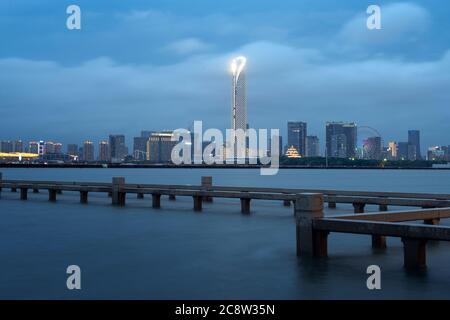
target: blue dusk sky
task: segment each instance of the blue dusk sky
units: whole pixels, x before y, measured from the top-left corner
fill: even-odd
[[[189,128],[194,120],[204,120],[204,127],[227,128],[230,122],[230,85],[229,60],[236,55],[245,55],[248,59],[247,81],[248,119],[252,128],[279,128],[284,136],[288,119],[308,122],[308,134],[319,136],[323,148],[326,121],[349,121],[377,129],[385,140],[406,141],[408,129],[421,129],[423,147],[450,144],[450,2],[442,0],[411,1],[315,0],[146,0],[70,0],[1,0],[0,6],[0,139],[53,140],[65,143],[80,143],[87,138],[97,141],[112,133],[124,133],[129,141],[143,129],[149,130]],[[366,7],[371,4],[380,5],[382,10],[382,30],[369,31],[366,27]],[[81,7],[81,30],[67,30],[66,25],[66,7],[72,3]]]

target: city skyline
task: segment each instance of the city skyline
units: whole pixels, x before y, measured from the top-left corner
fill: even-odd
[[[337,5],[330,1],[305,5],[301,2],[289,6],[277,4],[280,11],[273,14],[273,5],[266,3],[259,14],[250,15],[253,1],[244,4],[237,15],[231,8],[220,8],[223,13],[220,19],[200,9],[196,10],[183,6],[174,8],[164,3],[155,2],[152,6],[128,2],[106,6],[80,1],[83,12],[83,30],[73,32],[57,26],[57,20],[66,18],[65,13],[48,3],[30,4],[19,0],[7,6],[5,12],[13,12],[19,19],[1,29],[0,33],[8,44],[0,54],[0,84],[4,89],[1,94],[0,138],[9,140],[58,139],[65,144],[77,140],[100,140],[111,131],[122,132],[127,138],[127,145],[140,128],[170,129],[188,127],[187,119],[200,119],[209,127],[225,129],[228,125],[229,109],[229,60],[242,54],[249,58],[249,67],[247,93],[249,104],[248,116],[254,128],[284,128],[286,119],[297,119],[308,123],[308,130],[318,135],[319,141],[326,141],[322,123],[329,121],[350,121],[377,128],[383,137],[404,142],[403,133],[413,127],[424,133],[422,141],[423,146],[447,145],[450,96],[450,78],[448,74],[450,63],[448,20],[438,18],[449,15],[450,6],[432,1],[418,1],[380,4],[383,9],[383,31],[372,33],[360,27],[365,20],[365,7],[353,0],[339,5],[340,12],[335,12]],[[253,33],[244,29],[241,21],[249,21],[264,32]],[[40,26],[32,36],[40,39],[39,47],[29,36],[30,26]],[[163,32],[175,20],[182,26],[171,33]],[[42,17],[51,17],[52,25],[41,25]],[[118,38],[127,40],[127,46],[116,46]],[[135,37],[122,36],[131,32],[136,32]],[[112,21],[103,26],[105,16]],[[66,130],[73,125],[77,130]],[[328,25],[321,23],[327,17]],[[140,28],[151,25],[156,28]],[[61,49],[71,47],[70,52]]]

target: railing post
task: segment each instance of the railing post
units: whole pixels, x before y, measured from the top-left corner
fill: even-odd
[[[314,230],[313,225],[313,220],[322,218],[324,217],[323,208],[323,195],[316,193],[304,193],[302,194],[298,194],[295,200],[294,210],[296,221],[296,232],[297,252],[297,256],[303,256],[303,255],[319,257],[327,257],[327,240],[328,232]]]
[[[404,267],[407,269],[421,269],[426,268],[426,244],[427,240],[423,239],[401,238],[404,246]]]
[[[21,188],[20,191],[20,199],[23,200],[27,200],[28,190],[27,188]]]
[[[202,176],[201,179],[201,186],[203,191],[210,191],[212,188],[212,176]],[[206,196],[202,198],[204,202],[213,202],[213,198],[208,196]]]
[[[116,206],[124,206],[125,204],[125,199],[126,195],[122,190],[125,184],[125,178],[123,177],[113,177],[112,180],[112,204]]]

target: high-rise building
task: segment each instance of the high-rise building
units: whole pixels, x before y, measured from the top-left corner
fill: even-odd
[[[398,145],[398,159],[401,160],[408,160],[412,161],[417,160],[417,153],[416,146],[411,144],[407,142],[399,142]]]
[[[5,153],[9,153],[13,152],[13,143],[10,141],[1,141],[0,144],[0,152]]]
[[[351,158],[355,157],[356,152],[357,130],[357,126],[355,123],[333,122],[326,122],[326,152],[328,157],[347,158]]]
[[[13,152],[21,153],[24,152],[23,141],[21,140],[17,140],[13,142]]]
[[[320,152],[319,139],[317,136],[307,136],[306,141],[306,156],[309,157],[316,157],[320,156]]]
[[[103,162],[107,162],[110,161],[110,156],[109,145],[108,141],[100,141],[99,144],[99,153],[98,160]]]
[[[373,137],[371,137],[367,138],[364,142],[364,158],[367,159],[376,160],[380,160],[382,155],[382,144],[381,137],[377,136]]]
[[[45,145],[44,141],[40,140],[38,144],[38,153],[41,158],[45,153]]]
[[[39,142],[34,141],[30,141],[28,147],[28,152],[34,154],[39,154]]]
[[[231,64],[232,78],[232,95],[231,118],[231,128],[236,130],[241,129],[246,130],[248,126],[247,121],[246,98],[246,57],[241,56],[232,60]]]
[[[144,137],[140,136],[142,137],[134,137],[133,144],[133,156],[135,160],[145,160],[146,158],[147,144],[149,137]]]
[[[428,148],[427,155],[427,160],[432,161],[443,161],[447,160],[447,155],[448,151],[447,146],[434,146],[436,147],[432,147]]]
[[[147,142],[147,149],[146,160],[156,163],[167,163],[171,162],[171,153],[173,148],[179,141],[172,141],[173,133],[172,131],[164,131],[160,132],[153,132]]]
[[[76,144],[68,144],[67,147],[67,154],[74,157],[78,157],[79,155],[78,150],[79,152],[78,145]]]
[[[420,131],[418,130],[409,130],[408,133],[408,143],[413,146],[415,147],[415,157],[414,161],[416,159],[420,160],[422,158],[421,154],[420,143]]]
[[[398,149],[397,142],[393,141],[392,141],[388,143],[387,156],[389,160],[396,160],[397,158],[398,153]]]
[[[125,136],[123,135],[110,135],[109,138],[110,160],[112,162],[121,162],[124,160],[128,153],[128,148],[126,147],[125,140]]]
[[[89,162],[95,161],[94,160],[94,145],[92,141],[87,140],[87,141],[84,142],[83,147],[83,160]]]
[[[306,146],[307,128],[307,124],[304,122],[296,122],[290,121],[287,125],[288,147],[293,147],[297,150],[298,154],[302,157],[306,156]]]
[[[47,154],[62,154],[62,144],[60,143],[50,141],[46,141],[44,144],[44,153]]]

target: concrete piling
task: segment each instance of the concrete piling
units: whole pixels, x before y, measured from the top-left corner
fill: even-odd
[[[28,189],[26,188],[20,188],[20,199],[23,200],[27,200],[28,194]]]
[[[194,195],[193,198],[193,205],[194,211],[198,211],[196,212],[202,211],[202,204],[203,198],[202,196]]]
[[[296,238],[297,256],[304,256],[327,257],[327,242],[328,232],[313,230],[313,220],[322,218],[324,217],[323,206],[323,195],[316,193],[303,193],[297,195],[295,202],[294,209],[296,221]]]
[[[249,198],[242,198],[240,199],[241,207],[241,213],[246,214],[250,214],[250,205],[251,199]]]
[[[354,213],[364,213],[365,203],[353,203],[354,211]]]
[[[153,195],[152,193],[152,207],[155,208],[160,208],[160,204],[161,194],[154,193]]]
[[[201,185],[203,190],[208,191],[212,189],[212,176],[202,176],[201,179]],[[204,202],[213,202],[213,198],[208,196],[206,196],[202,198]]]
[[[113,177],[112,180],[112,204],[115,206],[124,206],[126,201],[126,194],[121,190],[124,188],[125,182],[125,178],[123,177]]]
[[[427,240],[423,239],[403,238],[402,237],[402,241],[404,246],[404,267],[407,269],[411,269],[413,270],[426,268],[426,246]]]
[[[56,201],[57,193],[58,192],[54,189],[50,189],[48,190],[49,194],[49,201],[54,202]]]
[[[88,204],[88,191],[80,191],[80,203],[86,204],[87,202]]]

